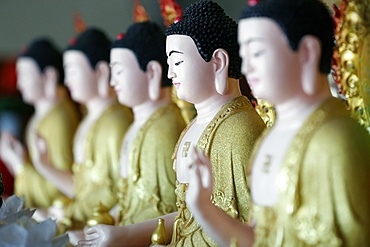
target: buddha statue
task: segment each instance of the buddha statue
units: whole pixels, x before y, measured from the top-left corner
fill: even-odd
[[[165,221],[165,227],[168,238],[166,242],[169,246],[216,246],[216,244],[193,217],[193,212],[188,208],[185,198],[191,180],[188,163],[191,159],[189,151],[195,147],[203,151],[211,157],[214,185],[212,189],[212,195],[207,200],[232,217],[242,222],[246,222],[249,217],[250,210],[248,181],[244,175],[248,169],[247,165],[255,142],[266,126],[247,98],[241,95],[239,85],[241,60],[238,54],[237,31],[237,25],[224,11],[219,5],[211,1],[200,1],[186,8],[182,18],[168,28],[166,32],[167,36],[166,48],[168,68],[168,76],[176,88],[178,98],[193,103],[197,112],[197,116],[186,128],[181,135],[174,152],[176,175],[177,182],[175,191],[177,196],[177,212],[161,216]],[[105,246],[146,246],[151,244],[151,234],[157,226],[158,218],[143,222],[120,227],[115,227],[100,225],[91,228],[86,231],[89,240],[79,242],[80,246],[95,244]]]
[[[72,151],[73,139],[79,120],[77,109],[70,99],[67,91],[63,84],[64,77],[61,54],[50,40],[46,38],[36,38],[22,51],[16,62],[17,86],[25,102],[35,107],[35,112],[27,125],[25,140],[26,148],[13,136],[8,132],[1,133],[0,146],[0,152],[1,158],[15,177],[15,194],[19,196],[25,196],[25,207],[38,208],[34,217],[41,221],[47,214],[47,210],[56,198],[64,196],[64,192],[53,179],[42,168],[38,147],[38,138],[42,137],[49,151],[49,158],[52,163],[52,169],[62,172],[71,173],[73,158]]]
[[[251,160],[250,183],[253,206],[253,215],[249,226],[234,220],[205,200],[210,196],[209,187],[213,184],[211,179],[203,179],[213,172],[210,168],[212,160],[200,152],[195,152],[191,163],[193,179],[189,185],[187,203],[193,210],[195,216],[208,234],[214,238],[219,245],[226,246],[230,244],[231,239],[236,238],[240,246],[367,246],[370,241],[370,196],[369,192],[370,160],[370,138],[365,129],[354,120],[342,101],[331,96],[327,76],[330,71],[333,52],[333,21],[327,8],[320,0],[263,0],[245,8],[239,22],[238,37],[242,61],[242,72],[246,75],[254,93],[275,105],[277,116],[274,126],[264,133],[256,146]]]
[[[66,194],[72,201],[58,212],[55,208],[50,209],[60,217],[59,224],[61,230],[81,230],[86,225],[86,221],[92,216],[97,204],[101,202],[109,210],[117,203],[116,186],[119,179],[119,155],[123,137],[132,121],[132,113],[130,109],[119,104],[114,93],[109,86],[110,75],[109,64],[110,41],[102,30],[95,28],[89,28],[70,41],[63,55],[63,62],[66,76],[65,83],[75,101],[86,107],[87,113],[82,120],[76,132],[73,148],[73,173],[60,173],[50,169],[48,170],[53,179],[58,182]],[[44,160],[44,167],[51,167],[46,158]],[[69,237],[73,239],[72,232]]]
[[[120,159],[120,173],[122,181],[119,192],[118,215],[117,220],[119,225],[129,225],[147,220],[176,211],[176,197],[175,192],[176,176],[173,166],[172,154],[177,141],[182,131],[185,127],[185,122],[178,107],[171,100],[171,82],[167,77],[167,68],[165,46],[166,36],[156,23],[149,21],[132,24],[124,35],[120,34],[117,39],[113,42],[111,52],[111,83],[117,94],[119,102],[133,110],[134,119],[123,141]]]

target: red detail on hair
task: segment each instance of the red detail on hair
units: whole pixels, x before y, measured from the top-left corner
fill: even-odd
[[[175,18],[174,21],[175,24],[179,22],[182,18],[183,17],[179,16]]]
[[[117,35],[116,39],[119,40],[123,39],[125,35],[123,34],[125,33],[121,33]]]
[[[75,45],[76,43],[76,39],[75,38],[71,38],[69,41],[69,45]]]
[[[249,6],[253,6],[259,3],[259,0],[248,0],[248,4]]]

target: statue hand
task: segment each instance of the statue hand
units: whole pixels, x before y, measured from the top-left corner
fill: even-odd
[[[17,175],[23,167],[26,159],[26,156],[25,151],[23,146],[13,135],[8,132],[1,132],[0,139],[0,156],[1,158],[4,162],[7,167],[13,175]]]
[[[124,244],[114,240],[119,237],[123,238],[122,237],[122,230],[121,232],[119,231],[120,227],[100,224],[95,226],[88,228],[85,229],[85,240],[83,240],[79,241],[77,247],[88,247],[86,246],[95,247],[105,247],[124,246]]]
[[[47,144],[44,138],[38,133],[36,135],[36,140],[37,156],[37,160],[34,165],[39,172],[41,168],[42,170],[42,166],[46,166],[50,164],[49,152],[48,149]]]
[[[74,247],[79,241],[84,240],[84,232],[81,230],[75,230],[71,231],[67,231],[69,237],[69,241]]]
[[[58,207],[54,205],[52,205],[52,206],[48,208],[48,216],[52,219],[58,221],[59,221],[64,218],[64,211],[62,207]]]
[[[190,210],[194,213],[203,209],[206,205],[211,204],[210,200],[212,192],[213,184],[211,165],[210,159],[202,152],[194,148],[191,152],[191,156],[192,160],[189,166],[190,177],[188,189],[186,195],[186,202]]]

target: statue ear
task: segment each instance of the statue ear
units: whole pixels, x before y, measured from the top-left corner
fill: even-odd
[[[228,89],[228,78],[229,58],[228,53],[223,49],[216,49],[213,54],[212,59],[213,62],[215,66],[215,87],[217,92],[222,95],[226,94],[226,93]]]
[[[97,80],[98,92],[101,97],[105,98],[109,97],[110,91],[109,81],[110,77],[110,71],[108,63],[105,61],[100,61],[96,64],[95,68],[95,72],[96,80]]]
[[[150,99],[154,101],[159,99],[161,90],[162,69],[162,68],[161,64],[157,61],[152,60],[154,61],[150,61],[147,65],[146,72],[145,72],[147,77],[149,90],[149,95]]]
[[[44,91],[46,98],[50,99],[54,99],[56,97],[57,91],[58,77],[59,79],[58,72],[55,68],[51,66],[47,66],[44,70],[44,79],[45,77],[44,84]]]
[[[309,35],[305,36],[300,42],[298,52],[300,57],[301,67],[302,72],[301,76],[302,89],[307,95],[311,95],[315,94],[319,85],[317,85],[318,81],[317,78],[319,70],[319,66],[321,55],[321,46],[320,42],[316,37]]]

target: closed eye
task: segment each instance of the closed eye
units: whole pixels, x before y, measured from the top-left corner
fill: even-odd
[[[176,62],[175,65],[176,66],[177,66],[184,62],[185,61],[178,61],[180,62]]]
[[[258,57],[264,54],[265,52],[265,50],[261,50],[259,51],[254,53],[253,55],[254,57]]]

